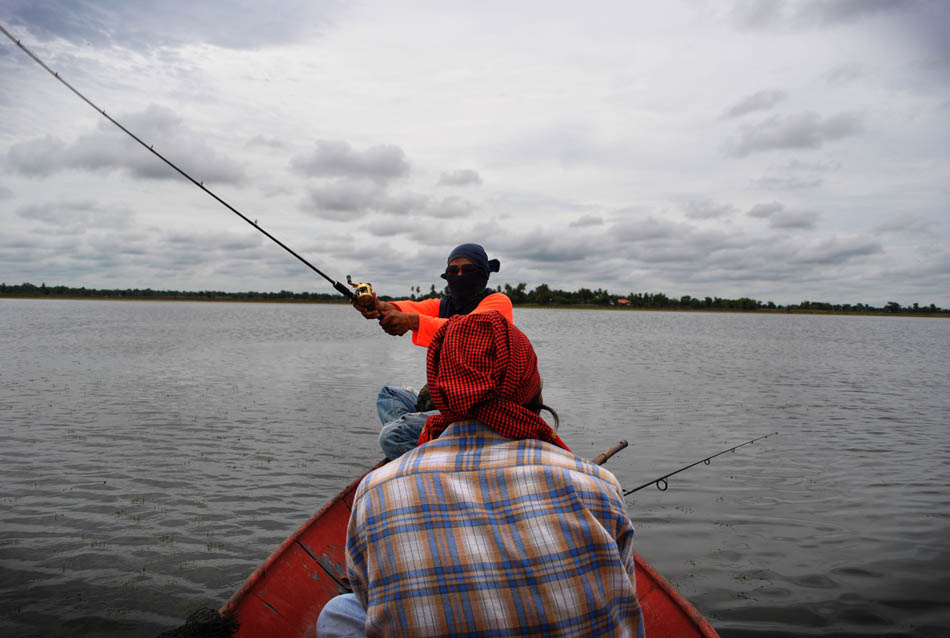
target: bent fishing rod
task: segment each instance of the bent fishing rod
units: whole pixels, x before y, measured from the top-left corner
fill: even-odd
[[[623,492],[623,495],[626,496],[655,484],[660,491],[666,491],[668,488],[668,478],[702,463],[709,465],[712,459],[728,452],[734,452],[739,448],[748,445],[754,444],[755,442],[778,434],[778,432],[774,432],[751,440],[729,448],[683,467],[637,487]]]
[[[348,274],[346,282],[356,290],[352,291],[339,281],[334,280],[286,245],[205,186],[202,181],[197,180],[120,123],[69,83],[53,70],[0,24],[0,31],[33,60],[72,92],[123,132],[182,176],[278,245],[326,280],[339,292],[350,300],[364,306],[372,304],[373,298],[371,285],[367,283],[354,283]]]

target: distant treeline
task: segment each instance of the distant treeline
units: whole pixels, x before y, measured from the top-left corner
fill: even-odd
[[[709,296],[701,298],[685,295],[678,298],[668,296],[662,293],[629,293],[625,295],[617,295],[602,289],[591,290],[584,287],[574,292],[552,289],[545,283],[528,292],[526,284],[521,283],[514,287],[507,284],[503,287],[499,286],[497,290],[508,295],[514,305],[587,305],[658,309],[687,309],[702,310],[706,309],[744,311],[759,311],[869,313],[912,313],[933,314],[950,312],[933,304],[925,305],[914,303],[909,306],[902,306],[896,302],[890,301],[879,307],[863,303],[839,304],[824,302],[803,301],[799,304],[779,305],[771,301],[765,302],[745,297],[730,299]]]
[[[312,301],[342,301],[342,296],[337,293],[296,293],[291,291],[269,292],[248,291],[244,292],[162,290],[147,289],[97,289],[82,287],[48,286],[44,283],[39,286],[29,283],[14,285],[0,283],[0,297],[35,297],[98,298],[204,300],[231,300],[236,301],[259,300]]]
[[[906,307],[890,300],[880,307],[862,303],[836,304],[825,302],[802,301],[798,304],[778,305],[770,301],[764,302],[749,298],[727,299],[716,297],[697,298],[687,295],[676,298],[660,293],[633,293],[618,295],[599,288],[595,290],[584,288],[574,291],[553,289],[544,283],[529,291],[525,282],[513,286],[506,284],[495,289],[508,295],[514,305],[553,306],[589,306],[652,309],[724,310],[728,311],[803,312],[919,314],[950,314],[950,310],[945,310],[933,304],[926,305],[915,303]],[[344,300],[338,293],[300,293],[284,290],[277,292],[257,292],[189,291],[142,289],[96,289],[81,287],[36,285],[29,283],[14,285],[0,283],[0,297],[53,297],[76,298],[149,299],[259,301],[284,301],[339,302]],[[416,300],[438,297],[443,293],[432,286],[424,293],[421,287],[413,287],[409,298]],[[380,299],[389,300],[394,298],[380,295]]]

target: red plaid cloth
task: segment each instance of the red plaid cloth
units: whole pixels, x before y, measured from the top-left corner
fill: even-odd
[[[540,393],[542,386],[535,353],[527,337],[497,311],[453,316],[434,335],[427,351],[427,382],[434,403],[440,412],[427,420],[419,439],[420,445],[439,436],[450,423],[475,418],[508,439],[539,439],[570,450],[548,424],[524,405]]]

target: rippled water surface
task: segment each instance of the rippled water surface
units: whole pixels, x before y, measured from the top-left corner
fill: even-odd
[[[379,458],[374,397],[381,384],[422,385],[425,351],[385,334],[344,306],[217,303],[0,300],[0,636],[148,636],[176,626],[198,605],[219,606],[303,520]],[[577,453],[591,457],[621,438],[632,446],[607,463],[623,484],[633,487],[746,440],[777,431],[777,435],[673,476],[665,493],[650,487],[629,497],[629,512],[637,527],[638,549],[699,608],[724,636],[945,636],[950,622],[950,324],[943,319],[535,310],[516,310],[516,320],[538,349],[547,402],[561,413],[561,434]]]

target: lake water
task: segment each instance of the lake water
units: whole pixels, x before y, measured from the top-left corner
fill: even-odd
[[[623,438],[632,444],[606,465],[629,488],[757,436],[780,433],[675,475],[664,493],[650,487],[627,498],[640,552],[706,615],[723,636],[946,636],[950,620],[950,326],[947,319],[515,309],[515,319],[538,350],[546,401],[560,412],[562,437],[577,453],[591,457]],[[342,487],[379,459],[374,397],[381,384],[422,385],[425,350],[389,336],[345,306],[221,303],[0,300],[0,636],[149,636],[176,626],[198,605],[218,607],[287,536]]]

